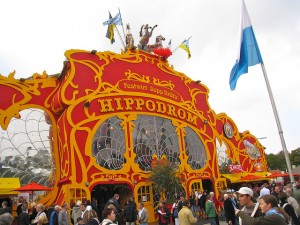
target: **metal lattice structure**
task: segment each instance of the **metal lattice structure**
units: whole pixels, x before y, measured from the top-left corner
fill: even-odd
[[[171,163],[179,164],[179,150],[178,137],[175,131],[176,127],[172,125],[171,120],[155,116],[151,116],[139,115],[136,121],[134,122],[135,126],[132,136],[134,145],[134,151],[136,154],[135,162],[138,163],[140,168],[146,171],[150,171],[151,167],[152,158],[154,154],[160,159],[164,154]]]
[[[97,158],[97,163],[103,167],[109,169],[113,170],[117,170],[121,169],[126,161],[124,157],[125,147],[125,141],[124,132],[121,127],[121,120],[115,116],[108,119],[103,123],[100,126],[95,134],[93,141],[92,152],[93,152],[93,156]]]
[[[0,177],[19,177],[21,185],[27,184],[34,181],[43,185],[50,186],[53,184],[49,181],[53,178],[54,165],[50,147],[49,135],[50,127],[46,120],[44,110],[30,108],[32,109],[27,109],[20,112],[20,119],[13,118],[10,122],[7,130],[0,129],[0,153],[1,161],[0,159],[1,166],[0,173]]]
[[[188,162],[192,169],[198,169],[202,168],[205,164],[207,159],[205,148],[198,134],[196,134],[194,130],[193,130],[189,127],[186,128],[186,133],[185,142],[186,152],[189,158],[188,157]]]

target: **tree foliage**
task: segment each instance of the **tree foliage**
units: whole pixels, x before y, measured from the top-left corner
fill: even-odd
[[[286,161],[285,158],[283,150],[276,154],[270,153],[272,154],[266,154],[266,158],[268,163],[268,166],[270,170],[279,170],[286,171],[287,169]],[[291,151],[291,153],[289,153],[289,157],[290,159],[291,165],[296,167],[300,165],[300,148],[298,148],[296,149]]]
[[[157,162],[157,165],[152,167],[152,172],[151,170],[149,179],[152,183],[153,181],[154,188],[162,194],[161,198],[165,199],[166,196],[176,196],[177,193],[182,189],[180,177],[177,174],[177,166],[171,163],[167,160],[161,160]]]

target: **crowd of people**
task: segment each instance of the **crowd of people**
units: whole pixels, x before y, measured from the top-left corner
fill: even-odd
[[[68,214],[69,205],[66,203],[46,209],[43,204],[33,204],[30,210],[28,208],[28,204],[25,200],[19,204],[17,208],[17,215],[16,224],[19,225],[92,225],[117,225],[125,221],[127,225],[135,225],[137,222],[141,225],[147,225],[149,216],[147,209],[144,206],[143,202],[138,203],[138,208],[132,197],[128,198],[124,210],[121,210],[119,203],[119,195],[115,194],[112,198],[108,200],[100,214],[97,206],[95,202],[87,200],[84,204],[79,199]],[[0,210],[0,225],[13,225],[13,219],[11,209],[6,201],[4,201]]]
[[[300,205],[299,207],[300,194],[294,193],[290,186],[277,185],[265,183],[258,189],[251,187],[242,187],[238,190],[228,189],[224,190],[217,198],[214,192],[193,192],[187,199],[183,195],[175,201],[171,208],[168,207],[165,201],[161,201],[157,210],[158,221],[159,225],[191,225],[197,222],[200,218],[207,219],[211,225],[219,225],[221,220],[225,220],[230,225],[300,225]],[[125,223],[128,225],[148,225],[149,214],[147,210],[144,206],[143,202],[136,204],[132,197],[129,197],[123,210],[122,211],[119,202],[119,195],[115,194],[112,198],[107,201],[103,208],[100,211],[94,201],[87,201],[82,203],[79,199],[70,211],[68,204],[56,205],[50,211],[50,208],[46,209],[43,204],[32,205],[31,210],[28,210],[28,203],[24,200],[17,208],[17,225],[119,225]],[[11,213],[11,209],[6,201],[1,204],[0,215],[0,225],[10,225],[14,222]]]

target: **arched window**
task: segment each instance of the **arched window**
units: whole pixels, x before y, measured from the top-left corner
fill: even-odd
[[[188,156],[188,162],[192,169],[199,169],[203,167],[204,166],[207,159],[207,157],[204,145],[203,144],[197,133],[189,127],[186,127],[186,131],[185,142],[186,153]]]
[[[176,127],[172,125],[171,120],[155,116],[139,115],[136,121],[134,121],[135,127],[132,135],[134,147],[134,151],[137,156],[135,162],[139,164],[140,168],[144,170],[149,171],[151,167],[152,157],[154,153],[160,159],[164,154],[170,162],[179,163],[179,150],[178,137],[176,131]]]
[[[121,169],[126,161],[123,155],[125,151],[125,143],[124,132],[120,125],[122,121],[115,116],[108,119],[102,123],[96,132],[94,136],[93,142],[92,151],[93,156],[97,158],[97,163],[101,166],[105,168],[113,170],[117,170]]]
[[[33,182],[48,186],[53,186],[55,174],[53,155],[52,156],[53,148],[53,142],[51,120],[47,113],[40,109],[31,108],[20,111],[20,119],[12,118],[8,126],[7,130],[2,130],[0,127],[0,177],[19,177],[21,185],[24,185]]]

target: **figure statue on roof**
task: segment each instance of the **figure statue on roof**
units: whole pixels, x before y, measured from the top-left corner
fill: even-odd
[[[126,24],[126,41],[125,39],[126,43],[126,50],[130,49],[134,49],[133,50],[137,48],[134,45],[134,39],[131,33],[130,29],[130,25],[128,24]]]
[[[138,47],[141,50],[145,50],[145,52],[150,38],[152,36],[153,30],[158,26],[156,25],[153,27],[148,26],[148,24],[145,25],[142,25],[141,29],[140,30],[140,36],[141,38],[139,42]]]
[[[161,48],[163,47],[162,42],[166,39],[161,35],[160,35],[156,37],[156,41],[155,43],[151,45],[147,45],[146,51],[147,50],[149,52],[153,52],[153,50],[157,48]]]

